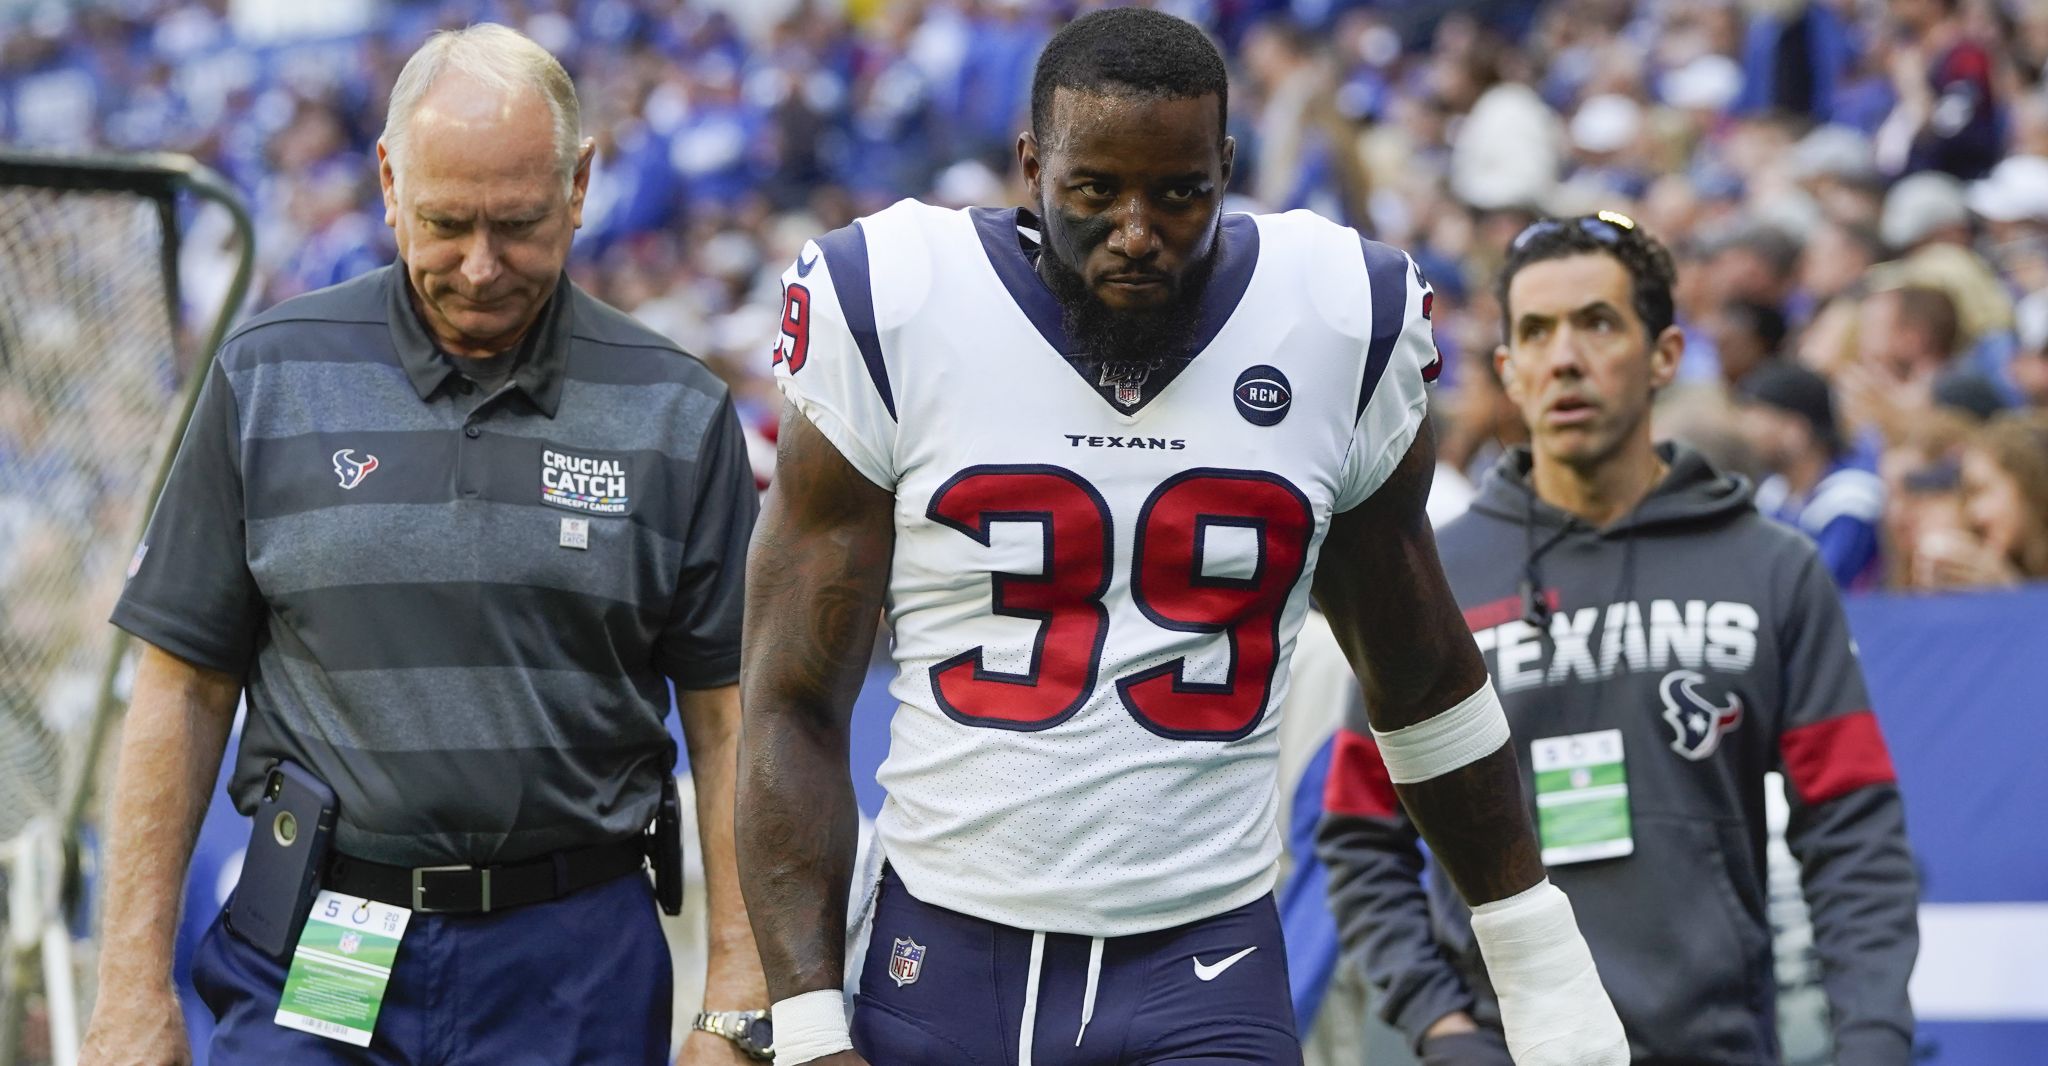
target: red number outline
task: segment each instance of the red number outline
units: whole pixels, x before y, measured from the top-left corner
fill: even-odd
[[[1132,562],[1132,598],[1145,617],[1165,630],[1226,635],[1231,658],[1227,679],[1221,683],[1199,683],[1185,680],[1185,656],[1117,680],[1122,706],[1147,730],[1170,739],[1230,741],[1249,735],[1263,719],[1279,665],[1282,621],[1307,563],[1314,532],[1313,505],[1295,485],[1269,472],[1197,467],[1173,476],[1156,488],[1141,509]],[[1148,548],[1180,532],[1155,528],[1172,497],[1203,491],[1214,485],[1224,501],[1244,502],[1264,487],[1267,501],[1289,500],[1296,508],[1285,513],[1270,507],[1265,515],[1245,514],[1245,508],[1206,510],[1196,501],[1189,537],[1187,585],[1198,596],[1206,590],[1227,601],[1235,594],[1251,594],[1251,601],[1234,606],[1226,602],[1210,607],[1231,612],[1224,620],[1203,620],[1172,616],[1161,609],[1175,599],[1154,586],[1165,577],[1145,564]],[[1255,529],[1258,535],[1259,561],[1249,578],[1205,577],[1200,570],[1207,531],[1218,526]],[[1255,635],[1261,646],[1249,649],[1240,637],[1241,627],[1267,613],[1272,621]],[[1196,703],[1174,697],[1221,698],[1222,709],[1158,706],[1166,702]],[[1265,660],[1253,697],[1239,692],[1248,674],[1259,674],[1258,660]]]
[[[780,334],[790,340],[787,350],[778,342],[771,365],[787,361],[789,371],[793,374],[801,370],[807,361],[810,318],[810,295],[806,286],[796,283],[785,286]]]
[[[1047,729],[1064,722],[1086,704],[1096,690],[1108,628],[1108,610],[1102,601],[1111,584],[1114,537],[1111,511],[1097,490],[1075,472],[1051,465],[981,465],[961,471],[934,492],[926,517],[990,546],[990,527],[997,522],[1036,522],[1041,528],[1044,561],[1039,574],[992,573],[991,614],[1034,619],[1041,623],[1032,648],[1030,669],[1022,675],[990,670],[983,664],[984,646],[977,646],[932,666],[928,673],[936,703],[950,718],[968,725],[1024,731]],[[1051,485],[1069,486],[1092,506],[1082,518],[1100,522],[1099,542],[1091,555],[1085,545],[1068,548],[1063,555],[1054,532],[1061,517],[1051,506],[990,508],[976,504],[974,494],[984,491],[1012,499],[1034,497],[1001,484],[1002,478],[1049,478],[1036,496],[1042,500]],[[1092,630],[1079,640],[1087,646],[1083,676],[1067,680],[1051,692],[1053,706],[1032,706],[1027,689],[1035,695],[1047,678],[1049,645],[1059,674],[1071,674],[1074,655],[1066,646],[1076,642],[1072,628],[1054,632],[1075,618],[1061,619],[1058,607],[1088,607]],[[1076,566],[1097,571],[1090,591],[1070,602],[1043,609],[1011,603],[1012,598],[1046,599],[1057,597]],[[1073,692],[1066,700],[1058,699],[1067,689]]]

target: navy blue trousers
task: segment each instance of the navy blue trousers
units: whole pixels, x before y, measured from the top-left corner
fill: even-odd
[[[1106,939],[1098,942],[1078,935],[1041,934],[999,925],[919,902],[889,870],[881,887],[852,1024],[855,1048],[875,1066],[1286,1066],[1303,1061],[1295,1028],[1278,916],[1270,897],[1200,922],[1153,933]],[[1092,969],[1096,985],[1091,1011],[1088,986]],[[1039,956],[1035,983],[1032,979],[1034,949]]]
[[[254,947],[216,918],[196,949],[193,966],[194,987],[217,1020],[209,1051],[211,1066],[566,1066],[667,1066],[672,1010],[672,965],[646,876],[637,872],[551,902],[480,915],[413,915],[401,945],[369,1048],[363,1048],[277,1026],[273,1020],[288,966]]]

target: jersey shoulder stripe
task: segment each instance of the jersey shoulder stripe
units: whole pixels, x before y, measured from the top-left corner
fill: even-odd
[[[835,288],[840,311],[880,398],[891,419],[896,419],[897,411],[877,327],[866,233],[859,220],[814,240],[825,260]],[[799,275],[808,272],[800,258],[797,269]]]
[[[1361,242],[1369,289],[1371,312],[1371,331],[1357,413],[1362,415],[1384,373],[1396,343],[1404,327],[1408,293],[1407,283],[1409,268],[1407,256],[1400,251],[1377,241],[1361,238]]]

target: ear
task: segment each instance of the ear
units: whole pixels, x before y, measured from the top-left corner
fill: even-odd
[[[1234,164],[1236,145],[1234,137],[1224,136],[1221,148],[1221,185],[1218,192],[1227,191],[1229,187],[1234,170]]]
[[[1522,399],[1521,390],[1508,346],[1504,344],[1496,346],[1493,354],[1494,366],[1506,394],[1519,406]]]
[[[1040,148],[1033,132],[1027,129],[1018,136],[1017,154],[1029,197],[1035,208],[1043,203],[1042,188],[1042,170],[1039,156]]]
[[[1661,390],[1675,380],[1683,356],[1685,344],[1683,331],[1677,326],[1673,325],[1665,328],[1656,339],[1650,351],[1652,388]]]
[[[583,209],[594,156],[595,142],[594,138],[585,138],[579,148],[577,162],[572,177],[570,196],[570,208],[572,227],[581,229]]]
[[[396,230],[398,218],[398,206],[395,188],[395,174],[385,142],[380,138],[376,145],[381,193],[384,206],[384,219],[386,226]]]

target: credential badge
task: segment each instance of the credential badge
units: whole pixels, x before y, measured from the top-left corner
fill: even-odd
[[[889,971],[891,977],[900,988],[916,982],[920,976],[926,948],[907,937],[894,938]]]

